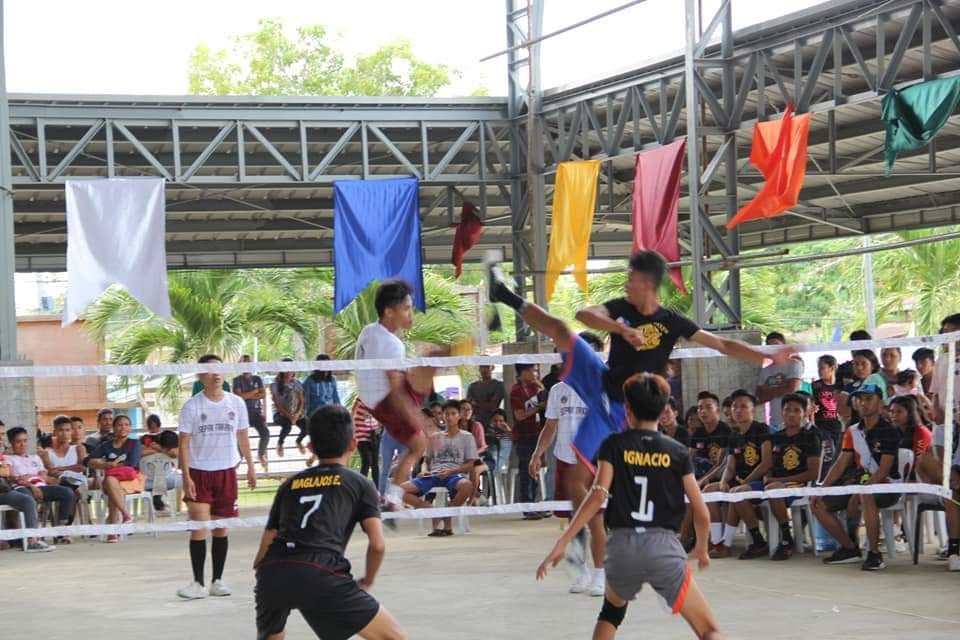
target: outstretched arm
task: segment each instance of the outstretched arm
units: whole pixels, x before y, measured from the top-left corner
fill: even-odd
[[[766,359],[770,359],[777,364],[781,364],[785,362],[796,352],[794,348],[786,346],[768,354],[757,348],[742,341],[721,337],[704,330],[698,330],[691,339],[701,345],[737,359],[762,365]]]

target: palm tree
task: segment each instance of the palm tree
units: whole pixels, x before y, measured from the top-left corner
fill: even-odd
[[[224,357],[237,357],[247,336],[256,332],[266,340],[275,340],[285,333],[296,332],[306,343],[315,347],[319,339],[316,318],[310,314],[310,307],[289,295],[283,273],[271,270],[255,271],[233,271],[207,270],[192,272],[175,272],[170,275],[168,284],[172,318],[167,322],[149,312],[127,292],[118,288],[110,288],[87,310],[84,319],[96,338],[109,342],[111,364],[143,364],[152,359],[172,363],[194,362],[204,353],[216,353]],[[182,391],[179,376],[166,376],[160,386],[159,397],[164,404],[174,408],[179,402]]]

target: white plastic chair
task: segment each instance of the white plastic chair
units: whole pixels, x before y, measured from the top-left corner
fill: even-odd
[[[912,525],[910,509],[908,509],[909,501],[905,500],[905,496],[901,495],[893,505],[880,510],[881,525],[885,540],[886,551],[889,558],[896,557],[896,540],[894,528],[894,513],[901,512],[901,522],[908,546],[912,544]],[[911,449],[900,448],[898,452],[896,465],[902,482],[906,477],[914,463],[914,453]]]
[[[448,501],[449,495],[447,489],[443,487],[435,487],[429,491],[424,495],[429,495],[433,494],[435,496],[434,507],[442,508],[448,506]],[[459,515],[457,520],[461,533],[470,533],[470,529],[468,516],[464,515]],[[418,528],[421,534],[424,529],[424,517],[418,520]]]
[[[145,511],[148,523],[153,524],[156,516],[151,493],[145,491],[137,493],[125,495],[125,508],[135,520],[140,511]],[[105,525],[108,513],[107,506],[107,498],[102,490],[89,490],[88,494],[94,504],[95,515],[97,523]],[[105,476],[101,470],[96,470],[96,479],[101,487]],[[154,531],[152,535],[158,538],[158,533]],[[121,534],[122,539],[128,534]]]
[[[12,511],[18,514],[20,529],[26,529],[26,524],[24,512],[19,511],[8,505],[0,505],[0,529],[4,529],[5,518],[5,512]],[[28,545],[26,536],[21,538],[21,542],[23,550],[26,551]]]

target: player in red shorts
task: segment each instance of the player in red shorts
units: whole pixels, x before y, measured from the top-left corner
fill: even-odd
[[[406,448],[399,459],[389,488],[380,488],[387,502],[397,506],[402,504],[403,490],[398,486],[408,480],[414,465],[423,455],[427,445],[426,429],[434,430],[426,421],[421,411],[422,401],[432,390],[433,368],[420,367],[408,370],[361,370],[356,373],[357,392],[360,399],[393,438]],[[412,289],[407,283],[400,281],[386,281],[378,288],[375,298],[375,306],[379,320],[364,327],[358,339],[355,354],[356,359],[377,359],[400,360],[406,357],[406,349],[398,334],[411,328],[413,323]],[[385,460],[381,463],[388,467],[391,461]]]
[[[248,435],[249,420],[244,399],[223,390],[223,375],[219,373],[202,373],[198,375],[204,389],[184,403],[179,420],[179,455],[183,478],[184,497],[191,521],[208,521],[214,518],[230,518],[238,516],[236,468],[240,461],[238,448],[247,464],[247,479],[250,490],[256,487],[256,477]],[[207,529],[192,530],[190,537],[190,556],[194,579],[189,585],[178,590],[177,595],[185,599],[197,599],[212,596],[229,596],[232,592],[222,581],[228,546],[226,528],[214,528],[211,549],[213,574],[209,592],[204,587]],[[198,363],[223,362],[218,355],[206,355],[199,358]]]

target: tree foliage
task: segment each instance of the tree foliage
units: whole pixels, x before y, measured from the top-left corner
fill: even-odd
[[[399,40],[387,43],[351,61],[337,48],[339,44],[322,25],[300,26],[291,35],[280,20],[271,17],[259,20],[257,31],[233,37],[230,47],[212,50],[207,44],[198,44],[191,54],[189,62],[189,90],[191,94],[215,95],[332,96],[433,96],[459,76],[459,72],[445,64],[431,64],[416,57],[408,40]]]

